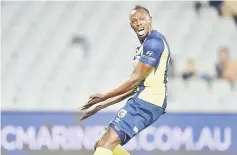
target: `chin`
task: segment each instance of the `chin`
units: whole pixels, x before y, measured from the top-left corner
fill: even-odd
[[[147,34],[145,34],[142,36],[137,35],[140,41],[144,41],[147,37]]]

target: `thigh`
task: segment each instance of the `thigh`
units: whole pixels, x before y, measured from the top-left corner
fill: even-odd
[[[121,109],[119,111],[108,125],[116,131],[120,138],[121,143],[119,144],[123,145],[127,143],[130,139],[154,122],[154,121],[158,119],[157,115],[161,115],[163,111],[160,107],[147,103],[144,102],[138,103],[133,99],[129,99],[126,105]]]
[[[100,139],[96,142],[95,148],[98,147],[102,147],[112,150],[119,144],[120,144],[120,139],[117,133],[115,132],[113,128],[108,128],[102,135]]]

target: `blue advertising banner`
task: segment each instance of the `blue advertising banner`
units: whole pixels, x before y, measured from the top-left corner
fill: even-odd
[[[101,133],[105,128],[109,121],[114,117],[114,113],[99,113],[82,122],[79,121],[80,113],[68,112],[24,112],[2,111],[1,116],[2,121],[1,128],[1,150],[7,154],[10,155],[14,153],[19,154],[25,149],[32,151],[48,150],[81,151],[83,150],[92,151],[95,143]],[[237,153],[237,114],[210,113],[167,113],[148,128],[144,130],[131,140],[125,147],[128,151],[143,151],[147,152],[158,151],[164,152],[175,151],[195,151],[216,152]]]

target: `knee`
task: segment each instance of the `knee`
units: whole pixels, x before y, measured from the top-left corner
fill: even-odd
[[[120,144],[120,139],[116,132],[111,128],[109,128],[109,129],[102,137],[102,138],[97,141],[95,145],[95,149],[97,147],[101,147],[109,149],[113,151],[115,147],[119,144]]]

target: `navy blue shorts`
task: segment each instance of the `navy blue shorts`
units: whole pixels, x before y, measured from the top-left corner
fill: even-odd
[[[121,144],[122,145],[126,144],[130,139],[147,127],[153,123],[164,113],[164,109],[160,107],[142,100],[137,100],[133,98],[130,98],[127,102],[125,106],[121,109],[119,111],[109,124],[109,127],[113,128],[120,138]]]

